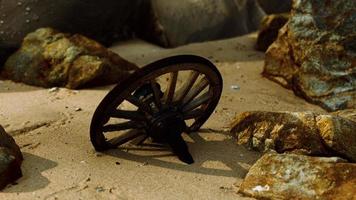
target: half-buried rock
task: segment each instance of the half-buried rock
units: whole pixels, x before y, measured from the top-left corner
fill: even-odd
[[[50,28],[41,28],[32,33],[28,34],[24,39],[21,48],[8,59],[1,73],[1,77],[32,85],[46,87],[56,87],[79,88],[116,83],[124,78],[137,69],[137,66],[125,60],[116,54],[108,50],[100,44],[88,38],[78,34],[71,35],[59,32]]]
[[[303,200],[326,199],[330,200],[335,199],[353,200],[356,196],[356,164],[348,163],[341,159],[336,157],[325,158],[319,157],[313,157],[291,154],[285,154],[267,153],[251,167],[240,187],[239,192],[245,195],[259,199],[275,199],[284,200],[294,199]]]
[[[324,114],[320,114],[309,112],[272,112],[257,111],[253,112],[247,112],[243,113],[236,118],[232,125],[231,133],[237,137],[238,144],[247,146],[249,148],[259,151],[275,150],[279,153],[290,152],[309,155],[336,156],[341,157],[350,161],[356,162],[356,122],[349,119],[334,115]]]
[[[6,185],[15,181],[22,176],[21,167],[21,165],[23,158],[22,154],[18,145],[17,145],[12,137],[6,133],[2,126],[0,126],[0,189],[3,189]]]

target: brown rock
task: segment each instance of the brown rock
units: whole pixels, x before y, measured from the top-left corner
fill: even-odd
[[[347,110],[342,110],[334,112],[333,114],[341,117],[349,119],[356,122],[356,109],[345,109]]]
[[[318,114],[310,112],[259,112],[245,112],[238,116],[232,125],[231,133],[237,136],[237,144],[245,145],[249,148],[260,151],[264,151],[272,149],[279,153],[290,152],[312,155],[339,156],[354,162],[356,161],[356,122],[338,116]]]
[[[286,13],[282,14],[274,14],[266,16],[265,16],[261,22],[260,29],[257,40],[256,45],[256,49],[260,51],[266,51],[268,48],[277,38],[279,30],[285,25],[288,20],[289,16],[289,13]]]
[[[336,157],[325,158],[319,157],[310,157],[302,155],[267,153],[251,167],[243,182],[240,187],[239,192],[245,195],[259,199],[296,199],[303,200],[326,199],[336,199],[353,200],[356,196],[356,190],[354,189],[356,184],[356,164],[348,163]]]
[[[116,83],[126,77],[138,68],[134,64],[130,63],[114,53],[108,50],[100,44],[90,39],[78,34],[72,35],[59,32],[50,28],[43,28],[27,35],[24,40],[20,49],[7,60],[1,75],[6,78],[16,81],[20,81],[27,84],[45,87],[57,87],[80,88],[90,86],[110,84]]]
[[[6,133],[2,126],[0,126],[0,189],[2,189],[8,184],[15,181],[16,180],[22,176],[21,167],[21,165],[23,158],[22,154],[19,147],[15,142],[15,141],[11,136]]]
[[[356,14],[355,10],[356,6],[356,1],[352,0],[329,1],[319,0],[310,1],[306,0],[302,0],[294,2],[290,18],[286,25],[281,29],[277,40],[271,45],[266,53],[265,65],[263,75],[275,81],[288,88],[293,89],[296,94],[305,98],[309,101],[320,105],[327,110],[332,111],[349,108],[355,108],[356,104],[356,55],[355,51],[356,31]]]

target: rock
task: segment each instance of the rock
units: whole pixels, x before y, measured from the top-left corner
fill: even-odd
[[[32,33],[28,34],[25,38],[20,49],[10,57],[5,64],[1,76],[5,78],[26,83],[32,85],[46,87],[58,87],[77,88],[116,83],[126,77],[135,70],[138,69],[134,64],[130,63],[104,47],[100,44],[79,34],[74,35],[62,33],[50,28],[41,28]]]
[[[2,189],[8,184],[13,182],[22,176],[21,167],[21,165],[23,158],[22,154],[19,147],[15,142],[15,141],[11,136],[6,133],[2,126],[0,126],[0,189]]]
[[[266,53],[265,63],[263,75],[275,81],[288,88],[293,89],[296,94],[305,98],[312,103],[318,104],[329,111],[356,107],[356,25],[356,1],[352,0],[329,1],[319,0],[299,0],[294,2],[290,18],[286,25],[281,29],[277,40],[271,45]]]
[[[165,47],[173,47],[190,43],[217,39],[241,35],[257,30],[261,19],[266,15],[256,0],[223,0],[219,1],[213,0],[185,0],[177,1],[157,0],[145,1],[142,7],[141,23],[138,24],[137,29],[138,35],[153,42]]]
[[[259,199],[296,199],[303,200],[326,199],[341,199],[350,200],[355,199],[356,195],[355,184],[356,186],[356,164],[348,163],[336,157],[325,158],[319,157],[311,157],[300,155],[267,153],[251,167],[240,187],[239,192],[245,195]]]
[[[277,39],[279,30],[283,27],[288,20],[289,16],[288,12],[283,14],[275,14],[269,15],[264,17],[261,23],[260,29],[257,40],[256,45],[256,50],[262,51],[266,51],[271,44]]]
[[[105,44],[109,44],[119,39],[123,39],[131,36],[133,31],[131,27],[135,23],[136,11],[142,0],[105,0],[105,3],[93,0],[63,0],[59,1],[47,0],[36,1],[32,0],[23,0],[19,1],[9,0],[0,0],[0,37],[5,41],[17,44],[19,46],[22,40],[28,33],[32,32],[41,27],[51,27],[65,32],[82,34],[101,42]]]
[[[337,156],[356,162],[356,122],[338,116],[326,114],[318,114],[310,112],[257,112],[245,112],[238,116],[232,125],[231,131],[237,138],[237,143],[258,151],[267,151],[271,149],[279,153],[288,152],[310,155]]]
[[[263,9],[267,14],[274,14],[290,12],[290,11],[292,7],[292,0],[258,0],[258,2]]]
[[[349,119],[355,122],[356,122],[356,109],[345,109],[347,110],[342,110],[334,112],[333,114],[341,117]]]

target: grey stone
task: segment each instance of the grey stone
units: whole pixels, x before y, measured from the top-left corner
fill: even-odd
[[[138,34],[147,39],[166,47],[173,47],[190,43],[217,39],[241,35],[257,30],[259,26],[260,21],[265,14],[256,0],[223,0],[219,1],[213,0],[183,0],[177,1],[155,0],[147,1],[143,7],[143,16],[138,28]]]

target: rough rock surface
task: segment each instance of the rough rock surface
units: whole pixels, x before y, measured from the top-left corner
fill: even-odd
[[[8,42],[14,43],[19,46],[22,40],[28,33],[32,32],[41,27],[51,27],[66,32],[83,34],[89,37],[106,44],[110,43],[118,39],[126,38],[131,33],[130,25],[134,19],[137,7],[142,0],[105,0],[105,2],[90,0],[63,0],[59,1],[47,0],[21,0],[17,1],[11,0],[0,0],[0,38]]]
[[[356,109],[344,109],[346,110],[342,110],[334,112],[333,114],[341,117],[349,119],[355,122],[356,122]]]
[[[256,0],[223,0],[219,1],[213,0],[185,0],[177,1],[157,0],[145,1],[143,7],[141,21],[138,27],[138,34],[144,38],[166,47],[173,47],[190,43],[229,37],[245,34],[258,29],[260,21],[265,14],[263,10]]]
[[[275,150],[279,153],[290,152],[312,155],[335,156],[342,157],[351,161],[356,162],[356,124],[354,121],[333,115],[325,114],[318,114],[310,112],[259,112],[245,112],[238,116],[232,125],[231,133],[237,137],[238,144],[245,145],[249,148],[260,151],[265,151],[271,149]]]
[[[257,40],[256,45],[256,49],[260,51],[266,51],[271,44],[277,39],[279,30],[285,25],[288,20],[289,16],[288,12],[283,14],[276,14],[268,15],[264,17],[261,23],[260,29]]]
[[[263,74],[267,77],[279,83],[288,88],[293,89],[296,94],[302,96],[312,102],[320,105],[324,108],[330,111],[356,107],[356,25],[356,1],[352,0],[329,1],[321,0],[299,0],[294,2],[290,19],[286,25],[281,29],[277,40],[271,45],[266,53],[265,65]]]
[[[324,158],[320,157],[311,157],[300,155],[267,153],[252,166],[240,187],[239,192],[258,199],[298,199],[303,200],[326,199],[341,199],[350,200],[355,199],[356,195],[355,184],[356,186],[356,164],[348,163],[337,157]]]
[[[58,87],[79,88],[94,85],[99,85],[115,83],[124,78],[130,73],[137,69],[135,65],[125,60],[116,54],[108,50],[100,44],[79,34],[70,35],[58,32],[50,28],[41,28],[32,33],[28,34],[25,38],[20,49],[8,59],[3,68],[1,75],[5,78],[23,82],[27,84],[45,87]]]
[[[23,158],[22,154],[19,147],[17,145],[12,137],[6,133],[2,126],[0,126],[0,189],[4,188],[7,184],[13,182],[22,176],[21,167],[21,165]]]

